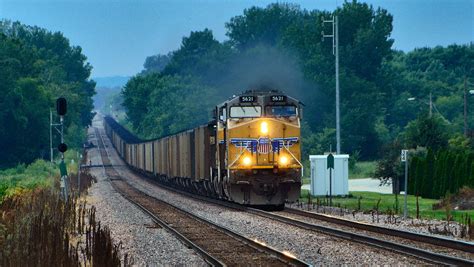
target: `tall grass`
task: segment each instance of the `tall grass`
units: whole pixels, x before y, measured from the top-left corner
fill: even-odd
[[[20,164],[16,168],[0,171],[0,266],[121,266],[119,245],[114,244],[111,238],[109,229],[100,225],[95,218],[95,207],[87,208],[85,202],[80,203],[77,192],[77,175],[71,172],[70,176],[71,186],[70,198],[65,202],[59,195],[59,180],[57,167],[50,163],[42,160],[38,160],[28,166]],[[82,172],[80,190],[84,191],[92,184],[92,175]],[[125,254],[123,266],[131,265]],[[74,170],[74,164],[70,165],[69,171]],[[65,159],[70,162],[70,157]]]
[[[63,201],[56,192],[42,187],[28,192],[5,198],[0,207],[1,214],[0,219],[0,266],[78,266],[82,265],[109,266],[120,266],[120,255],[118,245],[114,245],[110,236],[110,232],[107,227],[102,227],[95,219],[95,207],[88,209],[84,202],[80,204],[77,198],[70,198],[67,202]]]
[[[52,188],[58,179],[59,171],[57,162],[51,163],[42,159],[38,159],[29,165],[21,164],[18,165],[14,168],[4,170],[0,170],[0,203],[5,196],[12,196],[16,194],[20,194],[25,191],[31,190],[38,187],[45,188]],[[79,153],[74,150],[70,150],[65,153],[65,161],[68,167],[68,171],[70,174],[77,173],[77,168],[79,160]]]

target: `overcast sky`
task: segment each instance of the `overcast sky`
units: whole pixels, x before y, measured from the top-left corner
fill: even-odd
[[[226,39],[224,25],[231,17],[242,14],[244,9],[254,5],[263,7],[274,1],[258,0],[253,1],[241,0],[201,0],[197,1],[123,0],[0,0],[0,17],[4,19],[18,20],[26,24],[40,26],[52,31],[61,31],[75,45],[81,46],[93,68],[93,77],[121,75],[130,76],[140,71],[147,56],[159,53],[165,54],[179,47],[182,37],[187,35],[192,31],[208,28],[212,30],[216,38],[221,41]],[[408,51],[418,47],[468,43],[474,41],[474,0],[367,0],[368,3],[385,8],[394,16],[394,29],[391,36],[395,39],[394,48]],[[333,10],[344,1],[332,0],[313,0],[311,1],[283,1],[299,3],[304,9]]]

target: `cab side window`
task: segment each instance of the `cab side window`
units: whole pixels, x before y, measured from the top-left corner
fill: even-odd
[[[219,120],[223,122],[225,122],[227,118],[226,113],[226,108],[221,108],[219,112]]]

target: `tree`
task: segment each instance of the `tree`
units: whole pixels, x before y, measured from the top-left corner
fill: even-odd
[[[395,183],[399,185],[402,180],[404,176],[404,170],[400,161],[400,152],[402,148],[401,144],[397,139],[391,143],[384,145],[381,151],[382,158],[377,162],[377,168],[375,172],[375,176],[381,180],[381,184],[387,184],[391,182]]]
[[[435,175],[435,171],[436,161],[434,153],[431,149],[428,149],[425,165],[425,178],[422,186],[423,188],[422,192],[424,197],[428,197],[432,198],[435,197],[435,188],[434,190],[435,181],[437,178]]]
[[[170,61],[172,56],[171,54],[166,55],[162,55],[158,54],[159,55],[155,55],[147,57],[143,66],[144,70],[140,73],[143,74],[147,74],[155,72],[160,72],[164,70],[164,69]]]
[[[448,134],[445,129],[449,129],[444,121],[440,117],[434,114],[434,115],[430,117],[425,113],[420,115],[416,120],[409,122],[405,129],[404,133],[403,133],[406,145],[411,148],[415,148],[419,146],[430,148],[436,150],[447,147],[448,141]]]
[[[67,98],[70,106],[65,122],[66,130],[69,125],[74,124],[82,128],[90,124],[93,116],[92,109],[92,97],[94,93],[95,82],[89,80],[91,66],[87,63],[80,47],[70,46],[68,39],[58,32],[52,33],[40,28],[23,25],[18,22],[0,21],[0,93],[2,97],[0,101],[0,124],[7,127],[0,127],[0,146],[2,150],[0,157],[0,168],[7,167],[20,163],[29,163],[38,158],[49,158],[49,122],[48,115],[50,108],[54,109],[56,97],[63,96]],[[80,145],[76,142],[70,146]]]
[[[226,23],[227,35],[231,39],[231,43],[239,49],[243,50],[259,44],[265,44],[271,46],[276,46],[281,39],[287,28],[291,25],[300,20],[304,12],[300,9],[298,5],[281,3],[267,5],[267,8],[253,7],[244,10],[244,15],[236,16],[231,18],[230,22]]]

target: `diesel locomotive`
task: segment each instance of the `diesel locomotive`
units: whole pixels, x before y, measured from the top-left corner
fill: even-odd
[[[262,91],[250,90],[232,98],[214,107],[214,120],[196,128],[153,140],[140,140],[129,132],[109,116],[104,119],[105,130],[117,152],[129,166],[165,183],[196,193],[223,199],[246,205],[259,206],[283,207],[285,202],[294,202],[299,198],[302,172],[300,123],[302,108],[299,101],[279,91],[271,90]]]

